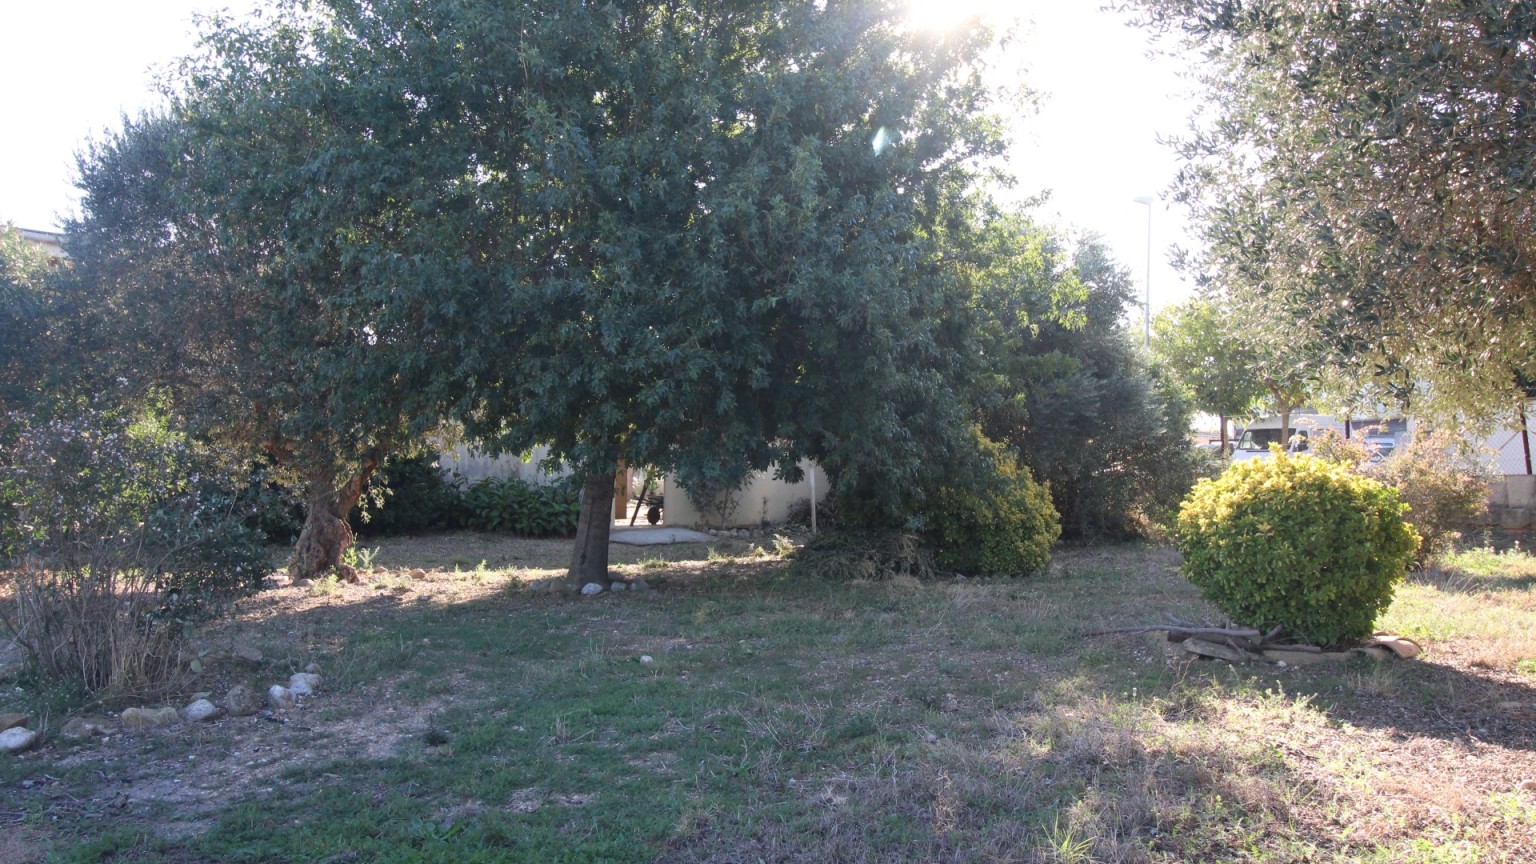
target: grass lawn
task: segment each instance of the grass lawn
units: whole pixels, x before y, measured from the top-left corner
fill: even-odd
[[[562,567],[568,544],[461,534],[380,542],[371,584],[275,588],[242,603],[236,619],[197,638],[209,661],[190,689],[215,691],[243,682],[261,690],[314,662],[326,678],[320,693],[296,710],[48,745],[0,763],[0,861],[223,862],[1197,862],[1536,862],[1536,560],[1523,553],[1466,552],[1404,585],[1383,626],[1421,641],[1422,658],[1286,668],[1189,660],[1155,635],[1091,635],[1106,628],[1213,615],[1177,573],[1177,554],[1156,545],[1061,551],[1046,578],[837,584],[793,578],[777,555],[743,541],[637,550],[614,547],[626,577],[647,580],[654,590],[588,597],[533,590]],[[41,717],[48,698],[6,681],[0,710],[27,709],[56,731],[64,717]],[[221,658],[238,646],[260,649],[261,662]]]

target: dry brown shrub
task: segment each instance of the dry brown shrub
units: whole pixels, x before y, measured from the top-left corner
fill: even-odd
[[[843,531],[819,535],[804,547],[795,560],[795,572],[835,581],[886,581],[899,578],[925,580],[941,574],[935,566],[933,553],[922,545],[916,536],[898,532],[869,532]]]

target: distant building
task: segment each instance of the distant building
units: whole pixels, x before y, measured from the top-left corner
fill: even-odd
[[[67,258],[68,256],[62,247],[65,237],[64,233],[37,230],[22,228],[16,228],[17,232],[26,240],[42,249],[45,253],[54,258]]]

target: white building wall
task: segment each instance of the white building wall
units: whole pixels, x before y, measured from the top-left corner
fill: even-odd
[[[807,461],[800,464],[806,478],[799,483],[791,484],[775,478],[771,473],[757,474],[733,497],[734,509],[727,507],[728,514],[723,521],[714,513],[700,513],[685,491],[668,479],[663,481],[665,500],[663,524],[676,527],[756,527],[765,523],[780,523],[786,521],[791,507],[797,502],[811,498],[813,485],[818,502],[825,498],[829,485],[825,474],[820,467]]]
[[[516,478],[535,485],[549,485],[570,472],[564,468],[553,474],[545,473],[539,466],[548,453],[548,447],[538,446],[525,458],[512,455],[492,456],[477,452],[468,446],[462,444],[440,454],[439,461],[440,468],[448,479],[457,480],[465,487],[486,479]]]

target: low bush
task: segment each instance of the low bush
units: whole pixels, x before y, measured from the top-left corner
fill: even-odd
[[[836,581],[850,581],[855,580],[884,581],[900,577],[926,579],[937,575],[933,551],[925,546],[917,536],[897,531],[865,530],[838,530],[817,534],[794,557],[793,571],[798,574]]]
[[[562,483],[546,486],[537,486],[515,478],[491,478],[475,484],[464,493],[464,518],[467,526],[478,530],[506,532],[527,537],[568,536],[575,534],[580,509],[579,494],[570,485]]]
[[[1340,462],[1395,489],[1401,501],[1409,506],[1405,519],[1414,526],[1422,541],[1413,566],[1417,569],[1450,550],[1461,536],[1460,529],[1476,522],[1487,511],[1488,485],[1493,478],[1490,466],[1463,438],[1444,432],[1417,433],[1403,446],[1396,448],[1385,460],[1376,455],[1358,439],[1346,439],[1330,429],[1314,439],[1313,451],[1318,457]]]
[[[1051,549],[1061,534],[1060,522],[1047,487],[1035,482],[1028,468],[1021,467],[1003,446],[981,438],[981,446],[993,466],[994,482],[969,490],[949,486],[934,490],[926,507],[925,533],[935,550],[939,568],[980,576],[1024,576],[1044,571],[1050,563]]]
[[[42,678],[76,680],[86,691],[123,699],[152,698],[176,687],[184,671],[180,650],[187,625],[218,613],[228,602],[257,588],[270,562],[260,533],[245,524],[253,509],[245,484],[219,466],[229,464],[153,422],[95,414],[23,429],[6,452],[0,470],[0,497],[8,516],[0,526],[0,547],[8,561],[11,602],[1,615]]]
[[[441,474],[436,456],[418,455],[389,459],[375,475],[361,505],[352,515],[350,521],[355,534],[366,537],[387,536],[458,527],[464,522],[464,493]]]
[[[1380,464],[1367,466],[1366,473],[1396,490],[1399,497],[1410,508],[1405,518],[1416,528],[1423,541],[1414,563],[1416,568],[1451,550],[1455,542],[1462,536],[1459,529],[1473,523],[1486,512],[1491,469],[1462,439],[1447,433],[1436,432],[1416,435]]]
[[[1340,463],[1311,457],[1286,455],[1274,447],[1271,459],[1236,463],[1217,479],[1200,481],[1185,501],[1178,518],[1177,545],[1184,557],[1183,571],[1205,598],[1239,623],[1266,630],[1279,625],[1292,637],[1318,644],[1336,644],[1370,636],[1376,617],[1390,605],[1395,584],[1402,579],[1419,546],[1418,534],[1402,519],[1405,508],[1396,491]]]

